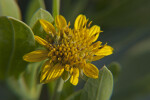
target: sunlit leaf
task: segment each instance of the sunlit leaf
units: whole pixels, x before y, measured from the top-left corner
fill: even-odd
[[[45,8],[44,0],[29,0],[29,3],[26,14],[26,22],[29,24],[32,17],[35,12],[40,8],[46,9]]]
[[[99,78],[97,79],[93,79],[89,78],[86,83],[81,94],[81,96],[80,100],[109,100],[111,96],[113,88],[113,77],[111,73],[106,67],[105,65],[100,71],[99,74]]]
[[[27,62],[23,61],[23,55],[33,50],[34,48],[35,43],[33,34],[31,29],[24,23],[14,18],[10,17],[0,17],[0,33],[1,39],[0,38],[1,59],[0,57],[1,64],[0,62],[1,79],[7,76],[7,77],[12,75],[17,76],[26,68],[27,64]]]
[[[11,16],[18,19],[22,19],[21,18],[20,10],[16,2],[14,1],[16,0],[0,0],[0,16]]]
[[[45,33],[43,29],[40,24],[39,19],[43,19],[49,21],[49,22],[53,22],[54,20],[51,14],[45,10],[41,8],[37,11],[36,12],[33,16],[30,23],[30,27],[32,27],[34,34],[35,34],[43,38],[45,38],[45,35],[47,35],[43,33]]]
[[[30,27],[34,27],[37,22],[39,19],[43,19],[49,21],[49,22],[53,22],[54,20],[51,14],[47,11],[41,8],[36,11],[31,19],[30,23]]]

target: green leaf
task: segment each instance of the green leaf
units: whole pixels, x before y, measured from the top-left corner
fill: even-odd
[[[111,96],[113,88],[113,78],[112,74],[106,67],[105,65],[100,71],[99,73],[99,77],[100,78],[96,79],[89,78],[86,83],[81,94],[81,96],[80,100],[109,100]]]
[[[7,17],[0,17],[0,56],[1,54],[0,59],[0,79],[4,79],[6,74],[7,68],[11,59],[12,52],[14,51],[14,35],[13,28],[11,23]]]
[[[0,0],[0,16],[11,16],[18,19],[22,19],[21,18],[20,10],[17,4],[14,0]]]
[[[14,51],[12,55],[12,60],[11,60],[9,69],[8,73],[16,75],[20,73],[20,71],[22,71],[26,68],[27,62],[23,61],[22,56],[23,58],[23,55],[33,50],[35,43],[33,34],[31,29],[24,23],[13,18],[9,18],[9,19],[11,22],[13,26],[14,34],[15,35],[14,38]]]
[[[66,100],[79,100],[80,98],[80,96],[82,92],[82,90],[78,90],[80,91],[75,92],[65,99]]]
[[[26,84],[26,86],[30,89],[28,90],[32,90],[33,87],[36,91],[36,89],[37,84],[41,83],[40,82],[39,80],[40,78],[39,77],[40,73],[39,75],[41,67],[44,61],[41,62],[31,63],[28,64],[26,69],[23,73],[24,80]]]
[[[73,85],[71,84],[69,80],[67,80],[64,84],[63,89],[61,93],[61,98],[60,96],[61,100],[66,100],[66,96],[67,98],[70,94],[71,96],[73,92],[74,94],[74,89],[75,89]],[[68,100],[69,100],[69,99],[68,98]]]
[[[117,62],[113,62],[109,65],[108,69],[112,72],[114,80],[117,80],[121,70],[120,64]]]
[[[27,62],[23,61],[23,55],[35,49],[34,48],[35,43],[33,34],[31,29],[24,23],[14,18],[10,17],[0,17],[0,37],[1,37],[0,41],[0,45],[1,53],[0,51],[1,56],[0,61],[0,78],[3,79],[7,77],[5,76],[9,76],[13,75],[17,76],[26,68],[27,64]]]
[[[39,19],[43,19],[49,21],[49,22],[53,22],[54,20],[51,14],[47,11],[41,8],[37,10],[34,14],[32,18],[31,17],[30,27],[34,27],[37,22]]]
[[[9,77],[7,80],[7,83],[10,88],[20,99],[29,100],[38,100],[38,98],[39,98],[42,86],[43,85],[38,83],[39,67],[41,66],[42,62],[37,62],[39,63],[32,63],[28,64],[28,65],[25,71],[19,75],[19,78],[17,79],[13,77]]]
[[[45,8],[44,0],[30,0],[27,10],[26,17],[26,22],[29,24],[32,17],[35,12],[40,8],[46,9]]]
[[[52,23],[54,20],[51,14],[45,10],[41,8],[37,11],[36,12],[33,16],[31,20],[30,26],[32,29],[35,35],[37,35],[43,38],[47,37],[45,36],[46,34],[41,25],[40,24],[39,19],[43,19],[48,21]]]

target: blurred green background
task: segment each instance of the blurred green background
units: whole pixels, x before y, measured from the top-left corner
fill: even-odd
[[[99,40],[110,45],[114,48],[114,54],[110,56],[106,57],[99,61],[93,62],[100,69],[104,65],[109,66],[112,62],[112,64],[116,64],[119,66],[118,69],[121,72],[115,78],[113,94],[111,100],[150,100],[150,0],[61,0],[60,10],[60,14],[64,16],[68,20],[66,21],[71,21],[71,27],[73,27],[73,23],[78,14],[85,14],[89,19],[93,21],[92,25],[96,24],[97,25],[101,26],[101,28],[104,32],[100,34]],[[52,0],[16,0],[19,7],[21,13],[22,19],[25,23],[29,23],[30,20],[34,12],[39,8],[44,8],[52,13]],[[0,100],[16,100],[16,97],[2,80],[0,83]],[[45,100],[49,98],[47,90],[47,86],[45,85],[42,90],[40,99]],[[83,87],[84,81],[81,79],[79,85],[73,88],[77,90]],[[9,15],[8,13],[4,14],[0,12],[1,15]],[[8,5],[5,8],[11,10]],[[0,8],[2,5],[0,3]]]

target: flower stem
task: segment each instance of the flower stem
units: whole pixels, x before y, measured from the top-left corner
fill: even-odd
[[[51,100],[59,100],[63,86],[64,82],[64,79],[63,81],[60,77],[60,79],[58,79],[56,83],[54,92]]]
[[[52,8],[53,6],[52,11],[53,9],[52,15],[53,13],[53,18],[55,18],[58,14],[59,16],[60,4],[60,0],[53,0],[52,3],[53,3]]]

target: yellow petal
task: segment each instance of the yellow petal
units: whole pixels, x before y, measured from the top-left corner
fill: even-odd
[[[47,34],[52,34],[56,33],[55,27],[49,22],[45,20],[41,19],[40,22],[43,28]]]
[[[96,55],[104,56],[111,55],[113,52],[113,48],[111,46],[105,45],[103,47],[98,50],[95,54]]]
[[[92,36],[96,34],[96,33],[100,33],[100,27],[96,25],[92,26],[89,30],[89,35]]]
[[[99,71],[96,66],[90,63],[89,63],[85,65],[83,69],[83,73],[87,76],[93,78],[98,78],[99,72]]]
[[[40,80],[41,84],[47,76],[47,75],[49,71],[53,65],[52,62],[51,64],[49,60],[48,60],[43,64],[41,72]]]
[[[100,59],[104,57],[105,56],[93,56],[92,59],[92,61],[95,61]]]
[[[64,71],[64,67],[59,63],[53,66],[48,65],[50,66],[49,67],[48,71],[45,72],[47,72],[45,80],[44,79],[43,83],[47,83],[54,80],[58,79],[62,74]]]
[[[81,14],[76,18],[74,25],[74,29],[77,30],[82,29],[85,25],[87,23],[86,16],[85,16]]]
[[[89,47],[92,51],[93,50],[99,48],[101,46],[102,42],[98,41],[94,43]]]
[[[95,33],[97,34],[92,35],[90,39],[89,37],[89,40],[91,43],[96,41],[98,39],[99,35],[99,33]]]
[[[38,36],[34,35],[35,40],[40,44],[46,47],[50,46],[49,45],[49,43],[45,40]]]
[[[31,52],[23,56],[23,58],[25,61],[32,62],[38,62],[44,60],[48,58],[48,51],[46,50],[37,50],[32,52]]]
[[[61,15],[57,15],[55,19],[55,22],[56,26],[59,30],[64,29],[67,25],[66,19],[62,16]]]
[[[79,76],[79,69],[77,68],[73,68],[73,71],[70,79],[70,83],[74,84],[72,85],[77,85]]]

